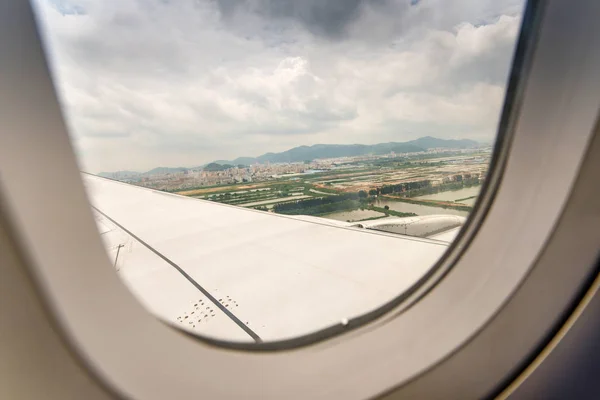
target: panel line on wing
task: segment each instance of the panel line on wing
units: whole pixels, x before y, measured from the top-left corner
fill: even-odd
[[[144,241],[110,217],[96,207],[91,204],[91,207],[136,240],[162,259],[174,268],[212,302],[226,315],[241,328],[258,343],[262,342],[262,339],[251,329],[238,318],[227,308],[222,304],[188,274],[180,267],[175,263]]]

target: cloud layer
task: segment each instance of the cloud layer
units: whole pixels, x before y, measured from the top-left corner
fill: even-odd
[[[114,1],[92,0],[37,0],[36,5],[59,94],[83,169],[90,171],[129,169],[142,170],[158,166],[195,166],[209,161],[283,150],[299,145],[322,143],[372,143],[407,140],[426,135],[447,138],[493,139],[520,20],[521,1],[365,0],[216,0],[176,1],[126,0]]]

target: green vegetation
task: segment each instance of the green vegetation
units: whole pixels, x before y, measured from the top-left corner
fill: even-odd
[[[476,186],[480,184],[479,177],[463,177],[459,175],[457,177],[457,181],[444,183],[436,186],[431,186],[425,187],[415,190],[410,191],[407,193],[407,197],[417,197],[441,192],[459,190],[468,187]]]
[[[277,213],[291,215],[318,215],[331,213],[339,211],[344,211],[357,209],[366,205],[366,197],[361,198],[358,193],[346,193],[335,196],[317,197],[306,199],[298,200],[294,202],[275,204],[272,210]]]
[[[393,210],[389,209],[389,206],[384,206],[383,208],[370,205],[368,209],[371,210],[384,213],[388,216],[390,215],[400,217],[404,217],[417,216],[417,214],[413,213],[408,213],[400,212]]]
[[[470,211],[472,207],[460,204],[412,199],[414,197],[446,190],[454,190],[474,185],[479,181],[477,177],[473,178],[460,176],[456,181],[432,187],[430,180],[423,180],[391,185],[385,185],[367,191],[363,190],[353,193],[343,193],[327,187],[317,187],[310,183],[303,181],[293,181],[275,182],[263,187],[241,190],[237,189],[239,185],[227,187],[224,191],[206,194],[206,199],[232,205],[241,205],[263,201],[269,201],[273,203],[267,207],[266,205],[248,206],[255,209],[268,212],[270,206],[275,213],[291,215],[324,215],[336,212],[368,209],[389,216],[405,217],[417,215],[413,213],[406,213],[390,210],[389,206],[377,207],[371,204],[376,195],[390,196],[393,200],[436,207]],[[301,193],[309,198],[295,199],[293,193]],[[311,192],[312,189],[320,193]]]
[[[447,209],[453,209],[470,212],[473,208],[471,206],[448,203],[449,202],[442,202],[427,200],[417,200],[409,198],[404,197],[386,196],[388,198],[397,201],[409,203],[414,204],[437,207]]]
[[[472,196],[464,198],[454,200],[454,202],[461,202],[461,201],[473,199],[479,197],[476,195],[474,196]]]
[[[347,169],[339,170],[335,169],[317,173],[312,174],[303,179],[308,182],[317,182],[322,181],[322,178],[332,179],[341,178],[345,178],[349,176],[349,175],[356,176],[371,174],[375,172],[372,168],[363,168],[359,169]]]
[[[422,180],[396,184],[392,185],[384,185],[375,189],[371,189],[369,192],[370,195],[399,195],[405,197],[417,197],[446,191],[457,190],[467,187],[476,186],[480,184],[479,176],[472,177],[468,174],[464,175],[456,175],[452,177],[453,181],[434,186],[433,187],[430,180]],[[412,177],[416,178],[417,176]]]
[[[357,209],[360,207],[360,203],[356,200],[346,200],[312,207],[303,208],[285,209],[279,208],[278,206],[284,206],[290,203],[277,204],[274,208],[278,207],[275,211],[277,213],[289,215],[311,215],[316,216],[334,213],[334,212],[347,211],[352,211]]]
[[[418,181],[402,183],[397,184],[393,185],[385,185],[376,189],[378,194],[385,195],[387,194],[404,193],[429,187],[431,187],[431,182],[428,180],[424,180],[422,181]]]
[[[282,203],[278,203],[273,206],[273,211],[277,213],[291,215],[322,215],[342,211],[364,210],[365,209],[382,213],[386,215],[391,215],[401,217],[416,216],[416,213],[406,213],[390,210],[388,206],[383,207],[378,207],[368,203],[369,199],[368,195],[366,191],[360,191],[357,193],[347,193],[322,197],[315,197],[308,199],[304,199]]]
[[[262,181],[251,183],[234,183],[212,186],[207,186],[177,191],[187,196],[201,196],[208,200],[255,209],[261,211],[292,215],[310,215],[327,217],[327,214],[360,210],[374,211],[366,215],[378,214],[365,220],[379,219],[388,216],[407,217],[417,215],[390,210],[389,206],[379,207],[374,205],[378,196],[399,202],[404,202],[435,207],[469,211],[473,208],[459,202],[477,197],[472,196],[453,201],[439,201],[415,199],[415,197],[480,185],[478,171],[484,171],[485,153],[471,153],[467,156],[460,152],[453,152],[406,155],[353,161],[335,166],[331,169],[305,175],[295,174],[288,176],[283,174],[276,178],[265,176],[261,177]],[[232,162],[218,161],[204,167],[210,170],[219,171],[233,167]],[[443,178],[445,183],[438,184]],[[465,167],[460,166],[464,161]]]
[[[232,168],[234,168],[234,165],[226,164],[220,165],[222,164],[213,163],[209,163],[202,169],[205,171],[210,171],[208,172],[217,171],[223,171]]]
[[[382,216],[378,216],[362,219],[358,221],[354,221],[357,222],[362,222],[367,221],[376,220],[389,217],[387,216],[389,215],[380,215]],[[350,222],[349,220],[348,222]]]
[[[183,189],[162,189],[162,191],[179,194],[187,196],[210,195],[219,193],[223,193],[241,190],[243,190],[239,188],[248,184],[245,183],[239,184],[229,184],[225,185],[221,184],[216,185],[194,186]],[[268,187],[268,183],[264,182],[257,186],[254,186],[253,190],[259,188]],[[211,191],[211,189],[216,189],[214,188],[219,188],[219,190]],[[201,193],[192,193],[196,191]]]
[[[310,188],[320,192],[334,194],[338,194],[341,192],[339,191],[334,189],[323,187],[315,187],[311,185]],[[313,196],[317,194],[313,193],[315,192],[311,192]],[[326,184],[326,186],[330,186],[332,185]]]

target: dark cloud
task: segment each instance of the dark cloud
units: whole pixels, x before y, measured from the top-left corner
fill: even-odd
[[[390,12],[395,12],[397,17],[399,11],[406,8],[409,4],[407,1],[395,2],[391,0],[216,0],[223,19],[233,20],[235,16],[241,16],[248,13],[255,14],[274,24],[289,21],[297,22],[313,34],[333,38],[343,37],[347,32],[348,26],[359,19],[362,13],[367,9],[374,11],[383,15]]]

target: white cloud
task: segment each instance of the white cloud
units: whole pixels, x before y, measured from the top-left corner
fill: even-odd
[[[408,140],[423,135],[489,140],[493,136],[503,98],[505,82],[520,21],[520,1],[422,1],[411,7],[408,1],[394,0],[344,3],[356,8],[348,11],[325,10],[326,19],[314,15],[310,1],[289,12],[287,8],[268,8],[260,0],[250,1],[252,13],[236,12],[238,5],[226,12],[219,1],[160,2],[131,0],[113,1],[89,0],[68,3],[38,0],[36,8],[45,29],[47,46],[73,139],[84,168],[92,171],[126,169],[144,170],[157,166],[193,166],[214,160],[284,150],[294,146],[321,143],[371,143]]]
[[[433,95],[428,93],[400,93],[390,98],[386,105],[389,114],[399,120],[417,122],[433,122],[439,124],[472,126],[493,128],[497,120],[499,107],[502,101],[503,91],[502,87],[485,84],[476,84],[476,86],[467,91],[458,93],[448,96]]]

